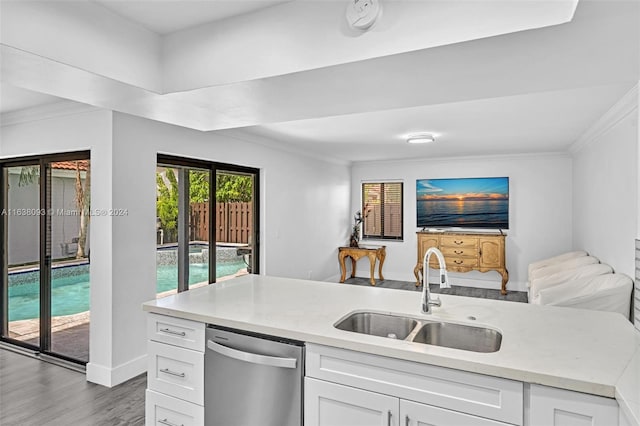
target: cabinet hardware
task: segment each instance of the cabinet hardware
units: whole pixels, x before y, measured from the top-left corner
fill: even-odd
[[[406,415],[405,418],[405,426],[410,426],[410,419],[408,415]]]
[[[454,240],[454,243],[458,245],[464,244],[463,243],[463,241],[459,240]]]
[[[464,251],[462,250],[454,250],[454,253],[459,255],[464,253]]]
[[[454,263],[458,264],[458,265],[463,263],[463,261],[461,260],[456,259],[455,261],[454,259]]]
[[[180,424],[180,425],[173,423],[169,421],[165,417],[165,419],[158,420],[158,423],[169,426],[184,426],[184,424]]]
[[[392,411],[390,410],[388,410],[387,422],[388,426],[391,426],[392,422],[391,424],[392,416]]]
[[[183,378],[186,376],[185,373],[179,373],[169,370],[171,369],[166,368],[164,369],[160,369],[160,372],[171,375]]]
[[[164,328],[166,329],[160,329],[160,331],[165,333],[174,335],[184,337],[186,336],[186,332],[180,332],[172,330],[168,328]]]

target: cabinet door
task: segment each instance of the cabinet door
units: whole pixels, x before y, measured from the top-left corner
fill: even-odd
[[[618,424],[618,405],[615,399],[596,396],[549,387],[531,384],[529,413],[531,426],[609,426]]]
[[[423,263],[424,256],[427,250],[432,247],[439,247],[439,236],[424,235],[418,234],[418,263],[421,267]],[[430,260],[430,266],[433,268],[438,268],[439,265],[435,256],[432,256]]]
[[[427,405],[404,400],[400,400],[400,426],[458,426],[463,425],[486,426],[509,426],[508,424],[480,417]]]
[[[306,377],[305,381],[304,410],[304,426],[399,426],[399,399],[397,398]]]
[[[480,267],[495,268],[500,268],[504,266],[504,259],[503,261],[504,251],[502,241],[495,239],[497,240],[480,240]]]

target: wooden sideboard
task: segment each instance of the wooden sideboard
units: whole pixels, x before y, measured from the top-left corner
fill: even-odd
[[[468,272],[474,270],[482,272],[496,271],[502,275],[501,293],[506,295],[506,284],[508,280],[508,272],[506,268],[505,249],[505,235],[501,234],[470,233],[460,232],[417,232],[417,263],[414,269],[416,280],[416,286],[421,285],[420,275],[422,271],[423,259],[426,252],[430,247],[436,247],[442,252],[445,258],[447,270],[455,272]],[[436,257],[432,256],[430,260],[430,268],[439,269]]]

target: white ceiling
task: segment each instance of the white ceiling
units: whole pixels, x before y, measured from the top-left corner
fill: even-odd
[[[302,150],[320,155],[362,161],[424,157],[440,157],[565,151],[593,123],[630,89],[628,85],[612,85],[470,101],[347,115],[256,126],[244,129],[248,134],[279,141]],[[417,133],[432,133],[436,139],[435,143],[416,145],[406,143],[407,135]]]
[[[58,102],[62,101],[61,98],[24,89],[0,82],[0,113],[15,111]]]
[[[278,4],[287,2],[291,0],[158,0],[131,1],[127,0],[89,0],[95,2],[123,17],[135,22],[156,33],[163,35],[211,22],[217,21],[239,15],[252,12]]]
[[[351,161],[369,161],[406,158],[549,152],[563,152],[638,81],[638,20],[629,14],[629,2],[581,0],[572,23],[434,48],[279,76],[183,92],[160,95],[36,55],[2,45],[3,79],[0,96],[0,111],[6,113],[63,98],[200,130],[229,132],[259,142],[313,155]],[[436,135],[437,143],[417,146],[404,143],[407,134],[428,131]],[[178,3],[190,13],[176,13],[175,27],[197,25],[196,21],[182,18],[192,12],[191,2],[168,2],[174,6]],[[217,0],[206,4],[226,4],[217,13],[233,13],[235,6]],[[160,6],[162,20],[172,14]],[[114,1],[118,8],[127,9],[123,1]],[[153,31],[173,31],[167,26]]]

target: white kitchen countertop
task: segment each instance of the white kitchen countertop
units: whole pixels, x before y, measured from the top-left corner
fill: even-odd
[[[145,311],[298,340],[408,360],[609,397],[615,397],[624,402],[638,424],[639,397],[638,376],[640,358],[637,335],[631,323],[618,314],[446,295],[440,295],[443,304],[430,315],[420,314],[420,293],[407,291],[254,275],[240,277],[143,304]],[[492,327],[503,333],[501,349],[494,353],[478,353],[349,332],[336,329],[332,325],[354,310],[381,312]],[[475,321],[466,318],[470,316],[476,317]]]

